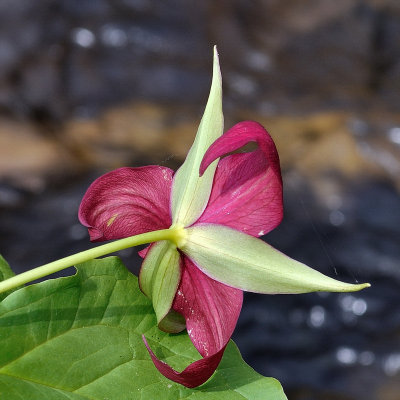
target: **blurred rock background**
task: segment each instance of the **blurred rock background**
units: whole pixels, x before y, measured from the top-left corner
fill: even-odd
[[[87,233],[76,219],[79,202],[90,182],[101,174],[118,166],[160,164],[175,168],[180,165],[191,143],[207,98],[211,75],[212,45],[218,44],[223,74],[226,128],[241,120],[254,119],[264,124],[276,141],[281,158],[285,191],[285,218],[281,226],[265,238],[275,247],[331,276],[354,282],[371,281],[372,288],[360,293],[287,296],[247,295],[235,337],[244,357],[257,371],[280,379],[290,400],[399,400],[400,385],[400,3],[396,0],[253,0],[189,1],[113,0],[0,0],[0,251],[18,272],[89,247]],[[141,263],[133,250],[121,253],[127,265],[136,273]]]

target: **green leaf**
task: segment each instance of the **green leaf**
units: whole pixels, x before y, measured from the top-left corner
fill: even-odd
[[[268,294],[287,293],[305,293],[317,291],[348,292],[360,290],[371,285],[367,284],[352,284],[341,282],[324,275],[317,271],[303,264],[288,257],[261,240],[222,225],[202,224],[186,229],[187,235],[186,242],[181,249],[201,270],[214,279],[234,287],[247,291]]]
[[[208,202],[211,191],[214,175],[218,160],[214,161],[207,169],[202,177],[199,176],[199,170],[201,162],[206,151],[215,140],[222,135],[223,131],[222,92],[222,81],[217,50],[214,46],[214,53],[213,76],[211,88],[206,108],[198,129],[195,140],[188,154],[184,163],[175,174],[173,183],[171,200],[172,204],[172,214],[173,224],[177,225],[188,226],[197,220],[204,210]]]
[[[9,295],[0,305],[0,398],[10,400],[102,400],[207,399],[213,400],[266,399],[282,400],[286,398],[279,383],[274,379],[261,376],[245,364],[234,344],[230,342],[219,367],[211,379],[199,388],[188,389],[165,378],[156,370],[141,339],[141,335],[145,334],[152,348],[156,349],[157,355],[179,370],[200,357],[186,334],[169,335],[158,329],[150,301],[139,290],[136,278],[126,269],[118,258],[112,257],[83,263],[75,276],[50,280],[23,288]]]
[[[16,275],[14,273],[11,269],[9,265],[4,258],[0,255],[0,281],[2,281],[10,278]],[[0,301],[2,300],[10,294],[13,290],[8,291],[3,293],[0,293]]]
[[[161,241],[152,245],[147,254],[143,262],[140,272],[139,281],[140,287],[143,292],[152,302],[159,328],[167,332],[181,332],[185,327],[185,322],[182,316],[172,310],[170,311],[181,278],[180,255],[174,244],[168,241]]]

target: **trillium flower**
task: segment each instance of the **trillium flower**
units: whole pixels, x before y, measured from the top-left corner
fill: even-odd
[[[98,178],[89,188],[82,201],[79,212],[80,221],[89,229],[91,240],[98,241],[122,238],[142,233],[171,228],[171,239],[154,243],[140,253],[144,258],[139,277],[140,288],[152,302],[160,329],[172,333],[180,332],[186,327],[189,337],[202,358],[179,372],[157,358],[143,337],[154,364],[165,377],[188,387],[195,387],[208,380],[217,367],[234,329],[241,309],[244,291],[269,294],[286,293],[303,293],[315,291],[355,291],[367,286],[344,283],[328,277],[282,254],[258,238],[272,230],[280,223],[283,214],[282,185],[278,154],[272,139],[259,123],[248,121],[239,123],[223,134],[222,91],[218,57],[215,49],[212,85],[207,105],[194,142],[183,165],[176,173],[167,167],[157,166],[117,169]],[[250,142],[256,142],[257,149],[248,153],[229,154]]]

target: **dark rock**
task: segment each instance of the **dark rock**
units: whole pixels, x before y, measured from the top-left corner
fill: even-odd
[[[231,1],[188,3],[181,0],[170,0],[156,4],[147,0],[133,1],[55,1],[47,0],[36,1],[34,6],[25,0],[3,1],[1,5],[0,80],[0,107],[8,113],[49,120],[62,118],[67,115],[95,115],[106,107],[126,100],[139,99],[198,104],[207,96],[212,45],[218,44],[224,71],[227,101],[239,107],[249,104],[271,109],[292,107],[310,110],[321,106],[337,108],[349,105],[360,107],[377,102],[396,110],[398,106],[399,59],[400,9],[397,3],[389,0],[377,1],[341,0],[334,3],[318,0],[301,3],[294,1]]]

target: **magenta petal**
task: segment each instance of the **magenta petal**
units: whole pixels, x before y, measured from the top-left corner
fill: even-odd
[[[142,335],[143,340],[148,350],[154,364],[161,374],[173,381],[190,388],[196,387],[207,381],[215,371],[219,364],[226,346],[223,347],[219,352],[215,353],[208,357],[203,358],[191,364],[181,372],[178,372],[171,367],[166,363],[158,359],[150,348],[144,335]]]
[[[196,348],[203,357],[209,356],[221,350],[228,342],[235,328],[237,320],[239,316],[243,299],[243,291],[233,288],[210,278],[197,268],[187,257],[183,257],[184,265],[180,284],[178,288],[172,308],[176,311],[180,313],[185,317],[187,330],[192,342]]]
[[[164,376],[187,387],[196,387],[208,380],[218,366],[226,346],[234,330],[241,309],[243,298],[243,291],[225,285],[208,277],[195,266],[188,258],[183,257],[184,266],[180,284],[173,305],[173,309],[185,317],[188,334],[192,342],[203,358],[191,364],[183,371],[179,373],[173,369],[167,364],[156,357],[145,340],[146,345],[155,365]]]
[[[84,196],[79,209],[79,219],[83,225],[88,227],[91,240],[97,241],[121,238],[155,230],[168,228],[171,224],[170,209],[170,196],[173,172],[169,168],[158,166],[149,166],[137,168],[121,168],[103,175],[92,183]]]
[[[146,256],[152,245],[151,244],[147,246],[146,247],[139,251],[138,250],[138,255],[142,258],[144,259]]]
[[[222,224],[254,236],[261,236],[272,230],[281,222],[283,215],[282,182],[278,154],[274,142],[268,133],[260,124],[250,121],[246,121],[237,124],[229,130],[221,137],[214,142],[207,151],[200,166],[201,175],[211,162],[223,155],[238,149],[251,141],[257,142],[258,146],[257,150],[247,153],[232,154],[220,160],[215,174],[213,187],[207,207],[198,222]]]

